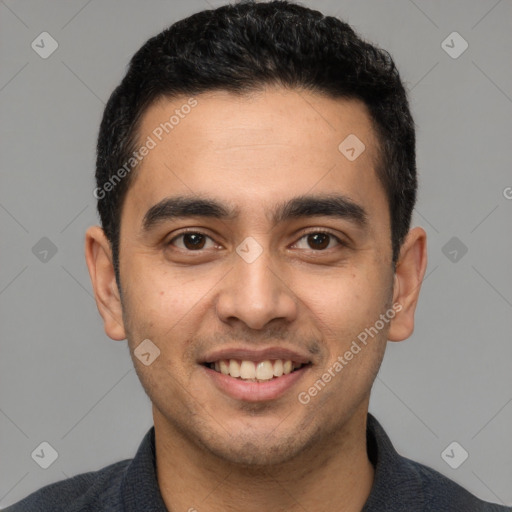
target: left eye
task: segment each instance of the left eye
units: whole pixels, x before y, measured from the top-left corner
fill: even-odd
[[[300,239],[295,245],[297,246],[301,240],[305,240],[309,247],[301,247],[303,248],[317,250],[323,250],[331,248],[331,241],[334,240],[338,245],[342,245],[341,241],[338,238],[331,234],[326,232],[311,232],[313,233],[308,233],[302,237]]]

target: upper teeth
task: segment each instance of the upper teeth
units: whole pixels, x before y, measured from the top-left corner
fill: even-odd
[[[270,380],[275,377],[279,377],[285,374],[289,374],[295,369],[300,367],[301,363],[295,363],[290,360],[284,360],[278,359],[273,361],[269,360],[257,361],[228,359],[230,360],[219,360],[214,363],[214,369],[222,374],[245,380]]]

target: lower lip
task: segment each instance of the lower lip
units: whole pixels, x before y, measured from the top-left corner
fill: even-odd
[[[249,402],[257,402],[273,400],[278,398],[283,395],[296,383],[301,379],[308,370],[310,366],[305,366],[290,373],[271,380],[258,382],[251,382],[229,376],[203,366],[206,373],[212,380],[215,386],[223,392],[233,398]]]

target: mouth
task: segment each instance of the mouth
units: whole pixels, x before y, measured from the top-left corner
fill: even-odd
[[[198,363],[204,368],[205,376],[220,392],[236,400],[255,403],[276,400],[286,395],[306,377],[314,363],[306,353],[300,353],[295,350],[275,346],[255,350],[251,348],[234,347],[215,351],[205,355]]]
[[[311,364],[310,362],[304,363],[287,359],[268,359],[256,361],[245,359],[220,359],[218,360],[203,363],[203,365],[210,369],[227,376],[246,382],[266,382],[278,379],[284,376],[295,372]]]

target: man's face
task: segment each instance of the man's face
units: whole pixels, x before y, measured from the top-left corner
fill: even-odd
[[[156,427],[179,436],[225,459],[239,463],[262,464],[283,462],[348,425],[351,418],[365,416],[371,386],[384,354],[388,323],[375,334],[375,322],[391,308],[393,293],[392,251],[387,197],[375,171],[378,155],[375,136],[366,106],[354,100],[335,100],[311,93],[270,89],[259,94],[240,96],[220,92],[197,95],[194,109],[182,109],[189,98],[159,101],[146,111],[138,134],[141,146],[149,135],[156,144],[142,160],[124,202],[120,238],[120,270],[124,325],[132,352],[144,340],[149,339],[161,353],[148,367],[133,357],[140,380],[153,404]],[[184,216],[173,216],[177,209],[165,202],[178,198],[216,202],[232,216],[219,216],[218,208],[197,209]],[[179,109],[183,115],[168,134],[157,129]],[[351,138],[349,148],[338,145],[352,133],[366,146],[362,154]],[[300,198],[310,198],[309,207],[282,208]],[[374,328],[365,346],[357,336],[370,327]],[[270,377],[289,370],[290,362],[294,372]],[[254,370],[262,379],[251,381]],[[352,348],[353,358],[343,357]],[[361,349],[356,354],[354,339]]]

